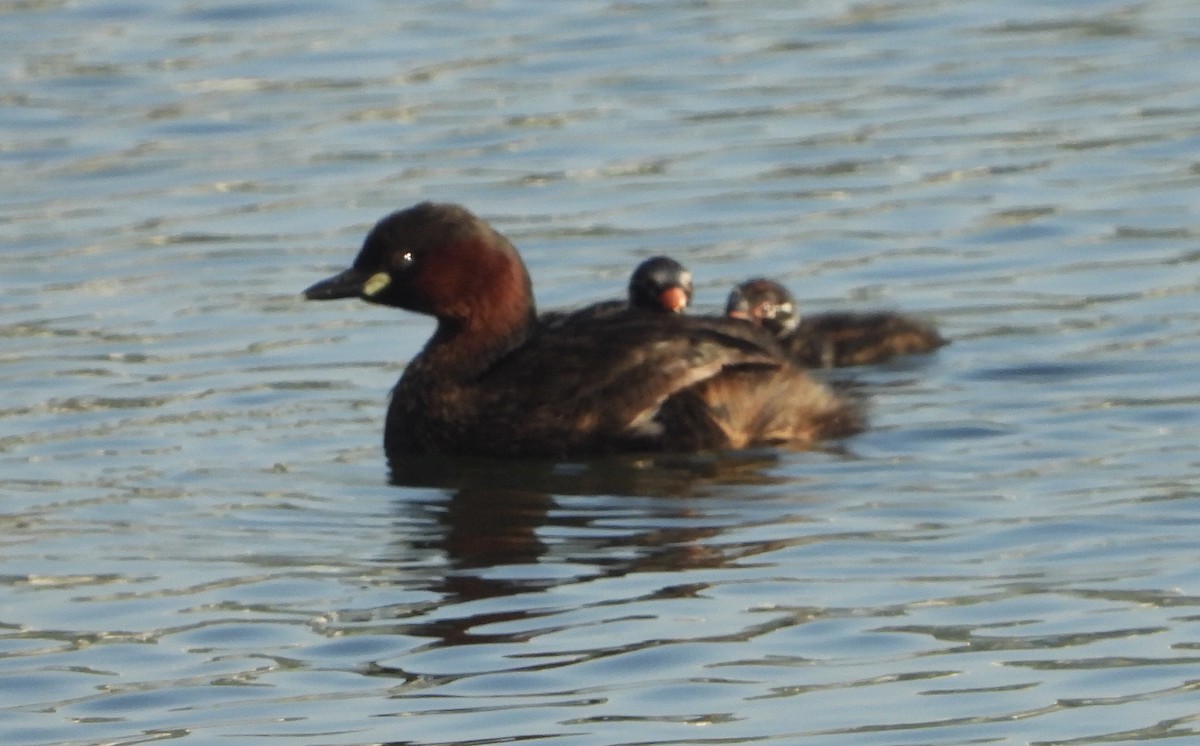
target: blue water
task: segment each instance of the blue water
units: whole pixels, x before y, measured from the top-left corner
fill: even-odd
[[[1188,0],[792,2],[202,2],[0,2],[0,499],[0,742],[33,746],[142,743],[453,744],[1084,744],[1196,738],[1200,730],[1200,565],[1197,436],[1200,431],[1200,6]],[[392,485],[380,446],[387,391],[433,328],[429,319],[354,302],[305,304],[298,291],[347,263],[379,216],[427,198],[463,202],[521,247],[543,309],[614,297],[639,259],[669,252],[693,269],[701,309],[717,308],[732,282],[763,273],[786,281],[807,309],[897,309],[931,318],[954,343],[936,354],[838,374],[866,393],[873,428],[825,452],[728,454],[674,462],[476,463],[418,469]]]

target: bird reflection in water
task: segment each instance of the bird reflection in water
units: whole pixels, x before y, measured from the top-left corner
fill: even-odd
[[[720,484],[767,484],[791,481],[769,475],[767,468],[777,463],[777,453],[768,451],[644,458],[622,456],[577,463],[564,463],[452,457],[401,457],[390,459],[392,484],[409,488],[434,488],[435,494],[416,505],[410,497],[397,504],[404,513],[419,510],[426,513],[422,522],[436,524],[436,533],[421,540],[422,547],[441,549],[455,570],[540,562],[548,553],[577,556],[594,553],[612,563],[612,546],[623,544],[638,548],[623,567],[605,567],[603,575],[621,574],[640,569],[672,569],[720,561],[695,548],[696,541],[713,535],[714,529],[697,526],[664,526],[630,533],[614,531],[612,518],[629,515],[630,507],[622,504],[622,498],[655,499],[651,521],[666,524],[697,515],[696,502],[672,498],[696,498]],[[551,547],[543,537],[543,530],[565,529]],[[595,500],[581,510],[576,497],[594,496]],[[529,583],[523,580],[512,592],[530,591]],[[497,595],[494,588],[482,596]]]
[[[579,611],[581,607],[556,605],[549,596],[539,600],[537,595],[554,589],[637,573],[724,567],[759,549],[712,539],[742,527],[721,498],[740,485],[746,492],[775,486],[795,487],[796,476],[773,476],[769,470],[778,463],[778,453],[769,451],[645,459],[623,456],[578,463],[564,463],[428,456],[391,459],[391,483],[404,489],[395,504],[398,530],[390,561],[406,568],[401,585],[434,593],[438,599],[399,610],[403,620],[388,626],[394,634],[430,639],[421,649],[466,645],[521,643],[554,628],[553,619]],[[366,674],[399,679],[408,685],[429,678],[396,662],[371,662]],[[690,597],[706,591],[706,583],[682,582],[660,586],[649,594],[654,598]],[[530,602],[479,606],[474,601],[531,594]],[[571,665],[573,657],[537,666]],[[600,599],[582,606],[611,604],[613,599]],[[707,497],[716,497],[712,509],[704,506]]]

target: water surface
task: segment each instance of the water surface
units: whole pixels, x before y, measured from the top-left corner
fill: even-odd
[[[1197,475],[1200,223],[1200,8],[1188,0],[805,2],[116,3],[0,2],[0,342],[0,542],[0,740],[7,744],[266,743],[343,744],[1088,744],[1196,737],[1200,667]],[[379,445],[387,390],[432,329],[428,319],[356,303],[304,304],[298,291],[349,261],[375,219],[425,198],[462,201],[520,246],[544,309],[615,296],[640,258],[670,252],[694,270],[700,308],[717,308],[731,283],[758,273],[780,277],[810,309],[894,308],[930,317],[955,343],[935,355],[840,374],[867,392],[873,429],[826,451],[708,456],[667,462],[473,464],[408,470],[392,484]]]

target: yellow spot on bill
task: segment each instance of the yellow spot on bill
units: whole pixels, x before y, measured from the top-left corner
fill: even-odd
[[[376,295],[383,290],[390,284],[391,278],[386,272],[378,272],[367,279],[363,286],[363,294],[368,297]]]

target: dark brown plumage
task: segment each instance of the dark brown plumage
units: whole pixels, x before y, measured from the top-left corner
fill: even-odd
[[[385,217],[372,229],[351,269],[305,290],[309,299],[353,297],[435,316],[439,324],[433,336],[411,361],[394,389],[385,427],[385,447],[390,454],[434,453],[556,456],[624,451],[688,451],[770,444],[807,445],[818,439],[846,435],[862,429],[862,417],[855,407],[785,359],[770,333],[724,317],[701,318],[629,308],[598,315],[570,315],[551,325],[538,322],[528,275],[515,247],[488,224],[458,205],[424,203]]]
[[[727,316],[752,322],[772,333],[794,361],[801,366],[828,368],[880,363],[900,355],[930,352],[949,343],[933,326],[907,315],[890,312],[828,312],[805,316],[798,315],[794,298],[787,289],[773,280],[759,278],[739,284],[730,294],[726,307]]]

